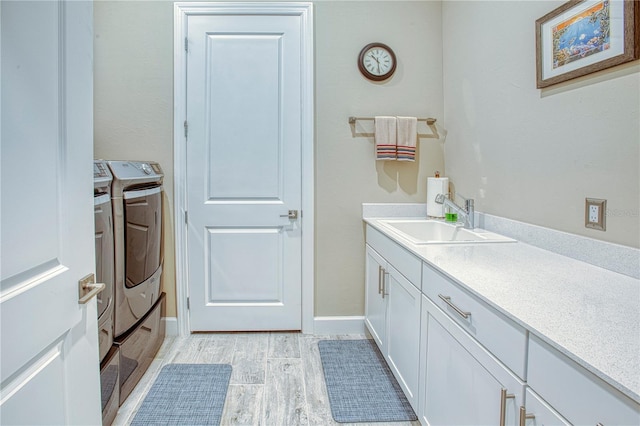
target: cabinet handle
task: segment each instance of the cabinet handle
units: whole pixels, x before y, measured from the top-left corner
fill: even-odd
[[[378,294],[381,294],[382,290],[382,277],[381,277],[383,269],[381,265],[379,265],[378,276]]]
[[[532,414],[527,414],[524,406],[520,406],[519,422],[519,426],[525,426],[526,420],[529,419],[534,419],[536,415]]]
[[[449,296],[445,296],[441,294],[438,294],[439,298],[440,298],[457,313],[461,316],[467,320],[470,315],[471,317],[471,312],[461,310],[461,309],[451,302],[451,297]]]
[[[506,400],[509,399],[515,399],[515,395],[513,394],[508,394],[506,389],[502,388],[504,389],[501,389],[500,408],[500,421],[499,425],[501,426],[505,426],[506,414]]]
[[[384,299],[385,296],[389,294],[388,293],[386,290],[386,285],[387,281],[386,278],[389,274],[383,267],[382,269],[383,274],[382,277],[382,298]]]
[[[534,419],[537,417],[535,415],[531,414],[527,414],[527,409],[525,408],[521,405],[520,408],[520,426],[525,426],[525,423],[529,420]]]

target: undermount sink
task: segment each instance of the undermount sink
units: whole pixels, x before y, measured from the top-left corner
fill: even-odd
[[[515,242],[516,240],[491,232],[480,229],[466,229],[460,224],[448,223],[443,221],[428,219],[390,219],[378,221],[386,228],[415,244],[458,244],[481,243],[494,243]]]

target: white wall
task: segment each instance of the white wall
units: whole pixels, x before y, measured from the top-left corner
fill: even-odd
[[[593,238],[640,248],[640,153],[640,66],[638,61],[542,90],[535,88],[535,21],[565,1],[444,1],[443,6],[443,50],[445,125],[448,132],[445,150],[447,172],[458,194],[476,199],[476,210]],[[607,199],[607,232],[584,228],[585,197]]]

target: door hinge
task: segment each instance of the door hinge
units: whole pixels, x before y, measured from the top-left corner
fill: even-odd
[[[185,43],[184,45],[185,51],[189,52],[188,51],[188,38],[185,37],[185,41],[184,39]]]
[[[185,224],[188,224],[188,213],[186,210],[184,213],[185,220]]]
[[[187,302],[187,309],[190,310],[190,300],[188,296],[186,300]]]
[[[186,139],[188,135],[188,123],[186,119],[184,122],[184,135]]]

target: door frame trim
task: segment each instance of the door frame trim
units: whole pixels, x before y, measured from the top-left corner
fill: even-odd
[[[185,215],[187,205],[186,192],[186,139],[184,125],[186,117],[186,67],[185,40],[187,33],[187,18],[191,15],[241,14],[264,15],[283,14],[300,16],[302,24],[301,33],[302,64],[301,87],[302,102],[301,133],[302,171],[301,175],[302,205],[301,227],[302,231],[302,274],[301,278],[302,302],[301,312],[302,332],[308,334],[314,332],[314,190],[315,185],[314,158],[314,103],[313,4],[309,2],[175,2],[174,7],[174,193],[175,201],[176,281],[177,326],[179,335],[190,335],[189,315],[187,306],[188,290],[187,247],[187,229]]]

